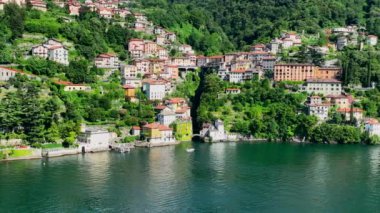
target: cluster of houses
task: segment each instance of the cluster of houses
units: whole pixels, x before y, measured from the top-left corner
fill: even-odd
[[[330,110],[333,106],[337,109],[337,113],[342,114],[346,120],[352,120],[354,117],[359,124],[363,119],[363,109],[353,108],[352,104],[354,101],[353,97],[344,93],[340,79],[342,71],[339,67],[319,67],[312,64],[276,64],[274,70],[274,79],[276,82],[287,81],[300,81],[304,84],[300,86],[299,91],[308,93],[310,96],[308,101],[306,104],[310,115],[315,115],[321,121],[328,120]]]
[[[45,2],[42,0],[0,0],[0,10],[3,10],[5,4],[11,3],[15,3],[19,5],[20,6],[30,5],[32,9],[34,9],[42,11],[47,11],[47,7]]]
[[[69,64],[68,53],[68,48],[64,46],[61,42],[55,39],[50,39],[45,42],[45,43],[35,46],[32,47],[31,52],[32,56],[35,56],[50,60],[64,65],[68,65]]]
[[[196,59],[196,65],[200,67],[208,67],[216,69],[219,77],[223,80],[228,81],[232,83],[240,83],[251,80],[255,77],[259,79],[263,77],[266,72],[272,72],[276,63],[276,58],[264,44],[258,44],[251,47],[251,52],[243,52],[231,53],[220,56],[210,56],[212,57],[198,56]]]
[[[270,43],[270,49],[273,54],[277,54],[280,50],[284,49],[288,49],[294,46],[301,46],[302,44],[301,36],[294,32],[285,32],[287,33],[282,33],[280,37],[278,38],[273,39]]]
[[[308,109],[310,115],[315,115],[321,121],[327,120],[331,109],[333,107],[337,109],[336,112],[342,116],[345,121],[355,121],[357,125],[364,124],[364,131],[368,132],[370,136],[375,136],[375,135],[380,137],[380,124],[378,120],[373,118],[364,118],[364,110],[359,108],[353,107],[352,104],[354,102],[354,98],[350,95],[346,94],[340,95],[330,95],[323,97],[314,95],[309,97],[309,99],[307,103]]]
[[[182,98],[170,98],[170,99],[160,102],[155,108],[157,115],[157,122],[151,123],[146,124],[141,126],[132,126],[132,135],[133,135],[150,144],[150,146],[162,145],[175,143],[177,141],[190,141],[192,137],[192,121],[190,113],[190,108],[186,100]]]
[[[95,58],[94,65],[98,68],[113,70],[120,70],[125,96],[128,101],[137,101],[136,91],[141,90],[150,101],[154,102],[157,115],[157,122],[132,127],[132,135],[152,145],[169,144],[181,141],[191,140],[192,134],[192,125],[190,111],[190,107],[184,98],[175,98],[167,99],[167,95],[175,89],[176,83],[188,73],[200,67],[205,68],[212,68],[222,80],[232,83],[241,83],[255,79],[261,79],[266,73],[273,74],[274,82],[289,81],[303,82],[298,91],[304,91],[310,95],[307,103],[308,113],[315,116],[321,121],[328,119],[331,108],[337,108],[336,112],[342,115],[347,121],[355,119],[358,123],[365,123],[365,129],[372,135],[380,135],[380,123],[374,119],[364,119],[363,110],[352,106],[354,100],[352,96],[344,93],[340,79],[342,71],[340,67],[332,66],[318,66],[311,64],[285,63],[279,63],[276,55],[283,50],[303,45],[301,36],[293,32],[284,33],[278,38],[273,39],[269,44],[257,44],[252,46],[248,52],[238,52],[215,56],[196,56],[194,51],[190,45],[179,43],[175,34],[150,22],[144,14],[132,12],[125,8],[119,6],[129,1],[101,0],[87,0],[83,1],[69,0],[65,2],[55,1],[55,3],[63,7],[67,6],[70,15],[79,15],[80,11],[85,8],[98,13],[102,17],[109,19],[117,16],[124,18],[130,15],[134,17],[134,23],[130,27],[136,31],[155,36],[154,40],[135,38],[128,41],[128,50],[132,61],[128,64],[120,62],[117,55],[112,53],[102,53]],[[377,45],[378,36],[366,35],[356,25],[331,29],[327,34],[337,36],[336,49],[341,50],[348,45],[357,45],[363,43],[360,37],[364,37],[368,45]],[[69,65],[68,50],[59,40],[50,39],[42,44],[32,47],[31,51],[32,55],[57,62],[64,65]],[[222,120],[218,120],[213,124],[205,124],[199,135],[210,138],[214,141],[222,141],[228,139]],[[85,149],[90,148],[86,144],[94,136],[96,141],[100,138],[109,136],[109,132],[96,129],[83,134],[79,139]],[[68,92],[75,91],[90,91],[92,87],[82,84],[75,84],[71,82],[58,80],[54,82]],[[0,66],[0,81],[7,81],[17,73],[26,74],[19,71]],[[46,4],[41,0],[28,0],[35,9],[46,10]],[[242,92],[237,88],[227,88],[224,93],[232,95]],[[169,52],[175,49],[179,56],[171,57]],[[11,0],[0,0],[0,10],[5,3]],[[26,4],[25,0],[14,0],[19,4]],[[101,146],[107,146],[99,142]]]
[[[337,50],[343,50],[345,46],[349,45],[354,46],[360,45],[360,49],[364,45],[364,41],[367,45],[373,46],[377,45],[378,41],[378,37],[374,35],[366,35],[365,32],[365,28],[356,26],[357,25],[349,25],[351,26],[333,28],[329,34],[335,35],[337,37],[336,46]]]
[[[91,11],[98,13],[99,16],[108,19],[110,19],[117,16],[123,18],[127,17],[126,16],[131,14],[131,13],[128,9],[124,8],[120,8],[119,6],[122,2],[118,0],[98,0],[100,1],[85,0],[84,3],[74,0],[70,0],[66,2],[67,7],[70,15],[77,16],[79,15],[81,10],[85,8],[87,8]],[[64,7],[65,5],[58,2],[57,5]]]
[[[132,59],[131,64],[120,64],[120,68],[122,79],[122,83],[125,88],[142,88],[142,91],[145,93],[149,100],[163,100],[165,96],[173,90],[176,82],[180,76],[184,77],[189,71],[195,71],[197,59],[191,46],[187,45],[180,45],[175,46],[174,43],[176,40],[176,34],[165,31],[162,27],[154,27],[153,32],[156,36],[155,41],[135,38],[130,40],[128,44],[128,50]],[[182,57],[170,57],[168,51],[175,48],[182,53]],[[142,21],[146,20],[145,15],[144,18],[135,19]],[[128,98],[132,99],[135,97],[130,97]]]

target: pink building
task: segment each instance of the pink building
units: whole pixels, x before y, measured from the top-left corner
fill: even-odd
[[[145,44],[143,39],[131,39],[128,44],[128,49],[131,54],[132,57],[135,58],[142,58],[144,54],[145,48]]]
[[[357,121],[361,121],[363,118],[363,110],[359,108],[341,108],[337,110],[337,112],[344,115],[345,119],[345,120],[349,121],[351,118],[351,116],[356,119]]]
[[[157,50],[158,46],[155,42],[151,41],[146,41],[144,45],[144,54],[148,56],[153,56],[157,55]]]
[[[109,8],[103,7],[98,7],[97,12],[98,13],[100,17],[102,17],[106,19],[111,19],[113,16],[113,10]]]
[[[159,47],[158,48],[158,55],[159,59],[161,59],[165,60],[169,58],[168,52],[165,48]]]
[[[143,73],[141,74],[145,74],[149,72],[149,67],[150,61],[146,59],[141,59],[133,61],[133,66],[134,64],[137,68],[138,72]]]
[[[178,66],[174,65],[165,65],[164,68],[164,72],[170,73],[168,74],[170,75],[172,79],[178,79],[179,75],[179,73]]]
[[[81,6],[79,2],[70,0],[68,3],[69,15],[79,16]]]
[[[257,44],[251,47],[251,51],[265,51],[266,50],[266,46],[263,44]]]
[[[179,47],[179,51],[185,54],[194,54],[194,52],[192,48],[192,46],[185,44],[184,45],[180,45]]]
[[[155,40],[158,45],[164,46],[166,43],[166,37],[163,35],[159,35],[155,38],[157,39]]]

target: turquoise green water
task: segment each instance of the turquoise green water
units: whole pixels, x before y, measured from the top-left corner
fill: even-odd
[[[269,144],[228,144],[195,144],[196,152],[190,153],[185,152],[185,145],[148,149],[137,149],[127,154],[113,153],[101,153],[53,158],[45,161],[37,160],[6,162],[0,163],[0,212],[251,212],[255,211],[266,212],[378,212],[380,205],[380,146]]]

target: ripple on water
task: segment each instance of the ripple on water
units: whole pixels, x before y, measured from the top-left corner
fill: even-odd
[[[327,212],[336,211],[377,211],[380,206],[378,201],[380,190],[380,148],[375,146],[371,147],[353,146],[326,146],[279,144],[221,144],[195,144],[196,152],[188,154],[182,146],[151,149],[137,149],[125,154],[113,153],[99,153],[48,159],[44,164],[39,160],[0,163],[0,209],[5,211],[30,212],[173,212],[202,212],[307,211]]]

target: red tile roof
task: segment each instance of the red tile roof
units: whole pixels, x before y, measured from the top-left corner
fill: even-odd
[[[245,73],[247,71],[245,70],[233,70],[230,72],[237,73]]]
[[[59,85],[70,86],[85,86],[82,84],[75,84],[71,82],[67,81],[61,81],[61,80],[53,82]]]
[[[53,46],[47,45],[47,48],[50,50],[52,50],[61,48],[68,49],[62,45],[51,45]]]
[[[123,88],[126,89],[135,89],[135,87],[131,85],[124,85]]]
[[[225,56],[210,56],[207,58],[212,59],[221,59]]]
[[[132,130],[140,130],[142,129],[138,126],[134,126],[133,125]]]
[[[112,53],[104,53],[99,55],[96,57],[102,58],[106,58],[115,57],[116,55]]]
[[[351,111],[351,109],[349,108],[340,108],[336,111],[343,113],[350,113]],[[362,109],[358,108],[354,108],[353,107],[352,112],[357,112],[361,113],[364,111]]]
[[[31,76],[37,76],[32,74],[31,74],[23,72],[24,71],[13,69],[14,68],[3,67],[5,66],[0,66],[0,69],[4,69],[12,72],[16,72],[17,73],[26,75]]]
[[[265,48],[265,45],[263,44],[257,44],[252,47],[256,48]]]
[[[149,123],[151,124],[147,124],[143,126],[143,128],[152,129],[158,129],[160,131],[168,131],[173,129],[169,127],[158,123]]]
[[[134,38],[130,39],[130,41],[145,41],[142,39],[137,38]]]
[[[183,107],[181,108],[176,110],[175,113],[178,114],[182,114],[187,112],[190,108],[191,107]]]
[[[334,79],[307,79],[306,82],[311,83],[341,83],[341,81]]]
[[[166,108],[166,106],[162,105],[157,105],[155,108],[155,109],[160,110],[162,110]]]
[[[184,98],[180,98],[176,97],[177,98],[172,98],[168,100],[169,103],[174,104],[185,102],[185,99]]]
[[[377,119],[373,118],[370,118],[366,119],[365,123],[368,124],[372,125],[377,124],[379,124],[379,121]]]

